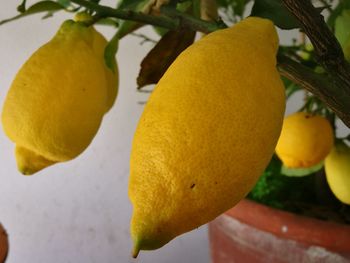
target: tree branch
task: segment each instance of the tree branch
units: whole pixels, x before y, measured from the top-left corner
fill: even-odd
[[[287,78],[303,87],[312,93],[328,105],[337,115],[349,128],[350,124],[350,113],[349,115],[350,107],[350,94],[348,90],[339,88],[339,86],[333,80],[330,76],[326,75],[321,75],[314,72],[309,68],[281,54],[278,54],[278,65],[277,65],[281,75]]]
[[[334,35],[328,27],[323,17],[312,4],[310,0],[282,0],[287,9],[295,16],[300,23],[304,32],[306,33],[314,47],[318,59],[320,64],[323,65],[327,72],[331,74],[335,82],[340,86],[338,87],[350,90],[350,65],[345,60],[343,52],[341,47]]]

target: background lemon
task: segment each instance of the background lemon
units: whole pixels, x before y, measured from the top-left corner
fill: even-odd
[[[321,116],[303,112],[297,112],[285,118],[281,134],[276,147],[276,153],[286,167],[293,168],[304,168],[311,167],[318,164],[323,161],[332,148],[334,139],[333,130],[328,120]]]
[[[251,17],[230,28],[209,34],[191,46],[180,55],[170,67],[157,85],[146,106],[137,128],[132,147],[130,170],[129,195],[134,208],[131,224],[131,234],[135,244],[134,256],[142,249],[154,249],[159,248],[176,236],[206,223],[233,206],[249,192],[271,158],[281,129],[285,105],[284,88],[276,68],[276,53],[278,46],[278,37],[271,21],[264,19]]]
[[[342,143],[337,143],[325,160],[325,165],[326,177],[329,185],[332,191],[337,198],[344,203],[350,205],[350,148],[346,144]]]

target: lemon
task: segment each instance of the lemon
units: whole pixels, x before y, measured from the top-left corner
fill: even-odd
[[[106,111],[109,111],[114,104],[117,96],[118,91],[119,79],[119,74],[118,67],[115,57],[113,62],[114,66],[114,70],[112,70],[103,62],[104,66],[107,83],[107,89],[108,93],[107,98],[107,106]],[[92,26],[93,36],[93,42],[92,47],[98,57],[104,62],[104,52],[106,47],[108,43],[104,36],[94,28]],[[85,12],[80,12],[75,15],[74,20],[78,22],[85,22],[89,23],[93,19],[92,16]]]
[[[106,39],[105,39],[103,35],[93,28],[92,29],[94,38],[93,39],[93,48],[98,56],[103,62],[106,80],[107,80],[107,102],[106,107],[107,105],[106,111],[110,110],[114,104],[118,93],[119,78],[118,73],[118,66],[116,60],[113,61],[114,65],[114,71],[113,71],[109,68],[107,66],[104,62],[104,51],[108,43]]]
[[[134,244],[133,254],[136,258],[139,251],[159,248],[175,237],[210,221],[240,201],[252,188],[272,157],[282,125],[285,106],[285,97],[283,84],[276,69],[276,53],[278,46],[278,37],[271,21],[264,19],[251,17],[244,20],[233,27],[209,34],[185,50],[173,63],[158,83],[147,104],[140,120],[133,140],[130,167],[129,196],[133,205],[133,214],[131,222],[131,234]]]
[[[76,157],[85,150],[95,136],[105,113],[111,106],[113,98],[108,97],[116,93],[109,88],[108,79],[101,51],[101,40],[97,40],[96,31],[91,27],[87,27],[82,23],[69,20],[64,22],[52,40],[38,49],[25,63],[17,74],[9,90],[3,107],[2,120],[4,131],[11,140],[16,143],[16,157],[19,170],[24,174],[32,174],[54,163],[67,161]]]
[[[333,148],[329,155],[325,158],[325,165],[326,177],[329,185],[332,191],[337,198],[342,202],[346,204],[350,205],[350,148],[346,144],[342,143],[337,143]]]
[[[334,139],[333,130],[328,120],[321,116],[303,112],[297,112],[286,117],[283,123],[282,131],[276,147],[276,153],[286,167],[293,168],[307,168],[318,164],[323,161],[332,148]]]

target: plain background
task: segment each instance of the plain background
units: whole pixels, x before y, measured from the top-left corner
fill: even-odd
[[[161,249],[150,252],[141,252],[137,260],[130,258],[132,244],[129,235],[129,222],[132,210],[127,194],[130,149],[134,131],[148,94],[136,92],[136,78],[141,60],[152,46],[151,42],[140,45],[141,39],[131,35],[121,41],[117,57],[120,70],[120,87],[117,102],[113,108],[105,117],[98,133],[92,143],[84,153],[73,161],[56,165],[30,177],[23,176],[17,171],[14,155],[14,146],[0,129],[0,221],[8,231],[10,243],[9,263],[33,262],[37,263],[100,262],[107,263],[111,262],[202,263],[209,263],[209,255],[206,225],[200,228],[177,238]],[[42,22],[40,14],[0,26],[0,104],[2,105],[7,91],[15,74],[26,59],[40,46],[52,37],[64,19],[71,18],[68,14],[60,13]],[[16,7],[20,1],[2,1],[0,12],[0,20],[16,14]],[[301,95],[299,94],[289,103],[288,112],[292,111],[299,103]],[[296,35],[294,31],[281,34],[281,42],[287,42]],[[98,27],[109,39],[114,32],[111,28]],[[149,27],[141,31],[157,38]],[[115,1],[101,1],[106,4]]]

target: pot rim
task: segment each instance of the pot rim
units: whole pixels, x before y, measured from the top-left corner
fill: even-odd
[[[295,214],[285,211],[276,209],[247,199],[242,199],[236,206],[225,212],[227,216],[232,217],[242,222],[250,225],[261,230],[275,234],[277,236],[298,241],[308,245],[316,245],[324,247],[334,251],[343,252],[350,252],[350,225],[341,224],[334,222],[320,220],[318,219]]]

